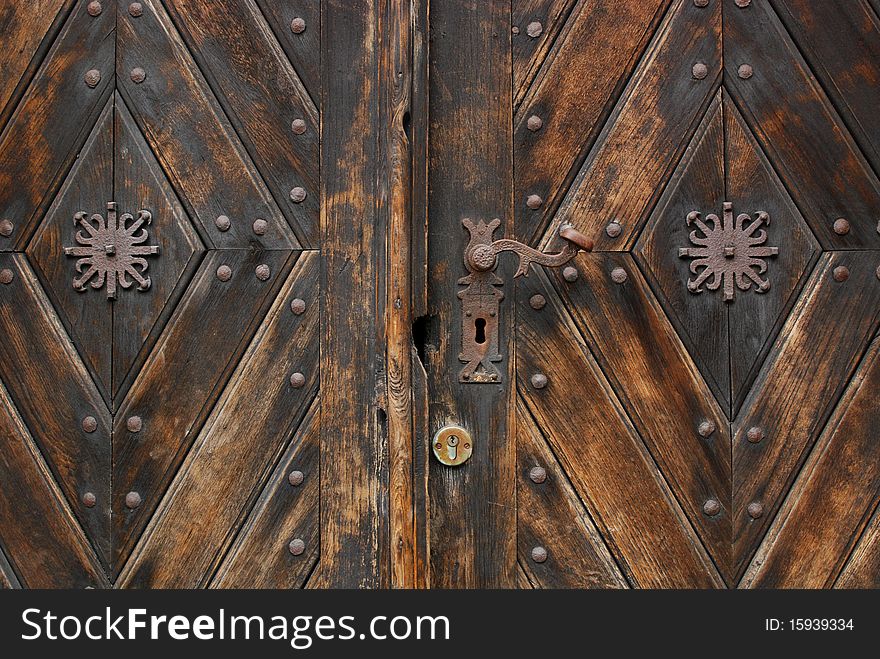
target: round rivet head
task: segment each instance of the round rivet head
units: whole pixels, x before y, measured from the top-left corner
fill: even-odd
[[[880,278],[880,266],[878,266],[875,272],[876,275],[879,280]]]
[[[753,70],[751,66],[747,64],[739,65],[738,72],[738,76],[742,79],[747,79],[751,78],[753,74]]]
[[[763,429],[757,426],[754,426],[749,428],[746,434],[747,440],[751,443],[758,443],[764,439],[765,435]]]
[[[845,235],[849,233],[850,229],[850,223],[844,218],[839,218],[834,221],[833,226],[833,231],[838,235]]]
[[[291,31],[295,34],[300,34],[304,32],[306,28],[306,24],[304,19],[300,17],[295,17],[297,18],[292,19],[290,26]]]
[[[533,210],[540,208],[543,202],[542,198],[538,195],[533,194],[528,196],[526,202],[527,207]]]
[[[3,219],[0,223],[0,236],[9,237],[12,233],[14,229],[14,225],[11,221],[7,219]]]
[[[694,0],[694,5],[699,8],[704,8],[709,5],[709,0]]]
[[[87,10],[90,16],[95,17],[99,16],[102,12],[102,7],[101,3],[95,0],[89,3]]]
[[[579,274],[576,268],[572,266],[568,266],[563,269],[562,275],[565,280],[570,283],[577,281]]]
[[[749,6],[751,2],[751,0],[735,0],[735,4],[739,7],[741,8],[745,8]]]
[[[142,502],[141,496],[138,492],[132,491],[126,495],[125,499],[125,503],[126,507],[130,509],[134,509],[138,507]]]
[[[693,65],[692,70],[692,74],[695,79],[701,80],[705,78],[708,73],[708,69],[705,63],[701,62],[698,62]]]
[[[844,282],[848,280],[850,274],[848,268],[845,266],[836,266],[833,271],[833,277],[835,281],[840,282]]]
[[[536,115],[531,115],[527,121],[527,129],[533,132],[538,131],[542,127],[543,123],[542,119]]]
[[[304,476],[303,472],[298,470],[294,470],[289,473],[288,477],[288,481],[292,486],[296,487],[302,484],[304,480]]]
[[[537,294],[530,297],[529,302],[531,308],[535,310],[539,310],[543,309],[546,304],[546,300],[543,295]]]
[[[299,538],[295,538],[289,543],[288,547],[289,551],[292,555],[297,556],[302,555],[305,549],[305,544],[303,540]]]
[[[305,312],[306,306],[305,301],[300,298],[295,298],[290,304],[291,311],[296,315],[300,315]]]
[[[543,467],[535,466],[530,469],[529,473],[529,477],[532,482],[539,484],[545,482],[547,476],[546,471]]]
[[[96,69],[91,69],[86,72],[84,78],[85,84],[91,88],[95,88],[99,83],[101,79],[100,71]]]
[[[546,376],[542,373],[536,373],[531,376],[530,380],[532,387],[536,389],[543,389],[548,385],[548,380]]]
[[[623,268],[617,267],[612,270],[611,274],[611,278],[614,283],[618,284],[622,284],[627,281],[628,277],[627,272]]]
[[[130,417],[126,421],[126,427],[129,432],[136,433],[142,431],[143,423],[141,417],[135,415]]]
[[[763,507],[761,503],[757,502],[753,502],[748,506],[747,511],[751,518],[756,519],[760,518],[763,514]]]
[[[698,427],[698,434],[703,437],[707,438],[713,434],[716,429],[715,423],[710,420],[704,420]]]
[[[91,492],[85,492],[82,497],[82,504],[88,508],[93,508],[96,504],[96,495]]]
[[[224,232],[229,230],[231,226],[231,222],[228,216],[224,215],[220,215],[214,221],[215,225],[219,230]]]
[[[94,416],[87,416],[82,419],[81,426],[84,432],[89,433],[93,433],[97,428],[97,422]]]
[[[542,563],[546,561],[548,556],[548,552],[543,546],[537,546],[531,549],[531,557],[534,562],[538,563]]]
[[[517,35],[520,33],[520,28],[517,26],[512,26],[511,30],[512,34]]]
[[[612,221],[607,225],[605,230],[607,235],[612,238],[616,238],[621,234],[622,230],[622,226],[616,221]]]
[[[8,269],[2,269],[0,272],[0,284],[6,285],[10,284],[13,280],[14,276],[12,271]]]
[[[536,38],[541,35],[543,31],[543,27],[540,21],[533,21],[528,24],[526,30],[527,35],[532,38]]]
[[[294,388],[302,388],[305,384],[305,377],[303,373],[299,372],[294,372],[289,379],[290,385]]]
[[[264,281],[268,280],[271,274],[270,267],[266,264],[259,264],[255,269],[255,275],[259,280]]]
[[[132,2],[129,6],[128,10],[130,15],[134,17],[138,17],[142,16],[143,12],[143,7],[141,3],[137,2]]]
[[[134,83],[139,84],[143,82],[146,78],[146,74],[144,69],[140,67],[135,67],[130,73],[130,78]]]
[[[296,203],[300,203],[307,197],[306,192],[304,188],[300,187],[295,187],[291,189],[289,196],[292,202]]]
[[[709,499],[704,503],[703,507],[703,511],[706,515],[710,516],[714,516],[718,514],[721,510],[721,505],[719,501],[715,499]]]
[[[256,219],[253,224],[253,230],[255,234],[261,236],[265,234],[268,227],[268,222],[263,219]]]
[[[294,134],[301,135],[305,133],[306,129],[306,124],[304,120],[300,119],[295,119],[291,124],[291,129]]]
[[[229,281],[232,275],[232,269],[227,265],[222,265],[217,268],[216,275],[219,280],[223,282]]]

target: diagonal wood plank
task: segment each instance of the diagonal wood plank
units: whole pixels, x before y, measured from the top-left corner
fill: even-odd
[[[848,561],[835,584],[835,588],[851,588],[874,589],[880,587],[880,505],[875,510],[872,518],[868,523],[864,532],[858,541]]]
[[[240,531],[211,584],[211,588],[300,588],[304,586],[319,558],[319,504],[320,402],[316,397],[315,401]],[[293,554],[289,544],[296,539],[303,540],[304,547],[302,554]],[[293,472],[300,472],[301,478]]]
[[[221,248],[257,246],[268,249],[295,248],[299,245],[284,216],[253,164],[159,0],[143,0],[143,14],[135,18],[128,11],[120,12],[118,27],[117,78],[120,93],[171,182],[193,219],[199,222],[210,242]],[[258,219],[267,220],[266,232],[260,236],[253,231],[253,223]],[[215,222],[220,215],[229,219],[229,229],[221,230]],[[144,76],[140,83],[133,80],[135,69]]]
[[[152,588],[198,588],[206,585],[266,478],[304,415],[318,387],[319,328],[318,289],[319,260],[317,252],[305,252],[297,262],[221,396],[118,580],[123,587]],[[292,313],[291,302],[296,299],[311,301],[303,314]],[[204,514],[206,502],[220,502],[209,516]],[[290,381],[297,373],[303,381]]]
[[[115,417],[113,437],[113,569],[118,573],[142,530],[161,499],[169,482],[198,434],[199,429],[248,343],[294,260],[289,251],[216,250],[208,253]],[[257,266],[268,266],[268,277],[264,282],[257,275]],[[222,281],[217,272],[225,265],[231,272],[227,281]]]
[[[9,587],[17,587],[19,578],[22,586],[32,588],[66,588],[101,587],[106,585],[106,579],[98,560],[76,521],[12,402],[6,388],[0,383],[0,516],[0,541],[7,555],[0,551],[0,584],[6,581]],[[18,578],[9,565],[7,558],[14,563]]]
[[[8,271],[11,281],[0,285],[0,337],[0,375],[24,422],[28,427],[79,520],[103,561],[110,561],[110,454],[111,418],[105,403],[65,332],[59,319],[22,254],[0,256],[0,269]],[[95,504],[90,507],[82,500],[86,491],[95,494]]]
[[[543,64],[555,40],[563,28],[577,0],[512,0],[512,48],[514,108],[518,107],[528,90],[539,69]]]
[[[314,105],[319,105],[321,94],[320,72],[321,60],[321,31],[320,0],[288,0],[281,2],[274,0],[256,0],[266,19],[309,94]],[[302,23],[294,23],[299,18]]]
[[[877,397],[880,386],[880,337],[875,339],[829,421],[744,577],[744,585],[757,588],[827,588],[832,586],[854,542],[860,536],[880,497],[880,448],[876,436],[876,421],[880,416],[880,402]]]
[[[21,584],[6,556],[1,547],[0,550],[0,589],[21,589]],[[2,540],[2,536],[0,536],[0,540]]]

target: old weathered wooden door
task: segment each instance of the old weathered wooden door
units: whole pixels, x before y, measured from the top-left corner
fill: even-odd
[[[880,7],[877,1],[731,0],[12,0],[0,9],[5,47],[0,73],[0,585],[34,587],[749,587],[880,586],[880,445],[877,440],[880,288]]]

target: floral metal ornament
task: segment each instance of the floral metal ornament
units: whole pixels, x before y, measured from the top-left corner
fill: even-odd
[[[707,215],[706,220],[712,224],[712,228],[702,221],[698,211],[691,211],[686,218],[688,226],[696,225],[702,236],[695,230],[690,232],[690,242],[698,247],[679,248],[679,256],[695,259],[690,263],[690,271],[696,278],[688,279],[687,286],[691,293],[700,294],[703,286],[713,291],[723,286],[724,300],[730,303],[734,297],[734,283],[741,291],[748,291],[753,285],[758,293],[763,293],[770,289],[770,281],[761,277],[767,270],[767,264],[764,258],[778,255],[778,248],[765,246],[767,232],[761,227],[770,223],[770,216],[765,211],[757,211],[754,221],[748,214],[739,214],[734,221],[732,203],[724,202],[722,220],[713,214]]]
[[[77,212],[74,216],[74,225],[83,228],[74,236],[79,246],[63,248],[67,256],[80,257],[76,264],[76,270],[79,275],[73,279],[73,289],[84,292],[88,283],[93,289],[101,289],[106,283],[108,299],[116,299],[117,283],[124,289],[130,288],[134,283],[138,284],[138,290],[145,291],[151,287],[151,278],[143,275],[149,266],[144,256],[158,255],[160,249],[155,245],[144,245],[149,236],[144,224],[149,225],[153,217],[148,210],[140,210],[136,219],[130,214],[126,213],[117,218],[117,206],[115,202],[107,202],[107,221],[99,213],[89,216],[84,212]]]

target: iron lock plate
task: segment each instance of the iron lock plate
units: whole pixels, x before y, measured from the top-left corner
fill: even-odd
[[[473,453],[473,443],[470,433],[460,426],[451,425],[444,427],[437,431],[432,442],[434,454],[438,461],[447,466],[455,466],[465,463]]]

